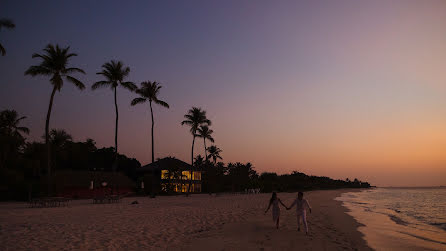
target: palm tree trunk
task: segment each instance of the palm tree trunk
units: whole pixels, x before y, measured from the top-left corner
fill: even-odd
[[[204,138],[204,143],[205,157],[206,163],[208,160],[208,159],[206,147],[206,138]]]
[[[152,125],[151,128],[151,142],[152,164],[155,160],[154,155],[154,120],[152,106],[152,101],[149,101],[151,114]]]
[[[118,122],[119,116],[118,112],[117,97],[117,89],[115,86],[114,91],[114,95],[115,109],[116,113],[115,128],[115,158],[117,157],[118,149],[118,145],[117,141],[118,135]]]
[[[194,163],[193,161],[194,157],[193,159],[194,154],[193,156],[194,146],[195,138],[195,134],[194,132],[192,145],[191,158],[191,163],[190,174],[190,178],[188,190],[186,195],[188,196],[189,195],[192,183],[193,171],[193,165]]]
[[[150,108],[151,114],[152,125],[151,128],[151,142],[152,164],[154,161],[154,120],[152,106],[152,101],[149,101]],[[153,196],[155,193],[155,187],[156,186],[152,185],[152,190]],[[152,179],[152,184],[155,184],[155,177],[153,174]]]
[[[115,108],[116,113],[115,130],[115,158],[112,169],[113,173],[112,178],[113,176],[112,187],[112,194],[114,194],[114,189],[115,187],[117,191],[117,187],[115,174],[117,169],[118,163],[118,120],[119,118],[117,100],[117,89],[115,86],[114,90],[114,94]]]
[[[50,196],[51,192],[51,149],[49,137],[49,125],[52,108],[54,96],[56,91],[56,86],[54,85],[53,89],[51,94],[50,101],[46,118],[45,131],[45,142],[47,149],[47,188],[48,196]]]

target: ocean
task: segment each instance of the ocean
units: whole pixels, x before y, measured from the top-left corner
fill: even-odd
[[[349,209],[348,213],[354,217],[357,221],[363,225],[359,229],[364,235],[369,246],[376,250],[446,250],[446,188],[442,187],[440,188],[378,188],[345,193],[336,199],[343,202],[344,206]]]

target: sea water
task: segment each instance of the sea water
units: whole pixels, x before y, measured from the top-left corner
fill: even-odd
[[[349,213],[360,223],[364,225],[358,228],[363,234],[369,246],[377,250],[446,250],[446,188],[441,187],[439,188],[378,188],[346,193],[335,199],[343,202],[344,206],[349,209]]]

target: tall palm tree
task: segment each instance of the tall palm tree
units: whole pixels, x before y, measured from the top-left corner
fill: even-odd
[[[15,27],[15,25],[12,20],[8,19],[0,19],[0,31],[3,28],[10,29],[14,29]],[[3,57],[6,53],[6,51],[2,45],[1,43],[0,46],[0,53]]]
[[[190,181],[187,194],[188,195],[190,191],[190,189],[192,182],[192,176],[193,170],[192,170],[194,163],[194,155],[193,155],[195,139],[197,135],[197,133],[196,133],[198,129],[201,125],[206,125],[210,126],[211,125],[211,121],[206,117],[206,111],[202,110],[201,108],[193,107],[188,112],[188,113],[184,115],[185,120],[181,122],[181,125],[186,125],[190,126],[190,131],[193,137],[191,155],[191,160]]]
[[[213,145],[211,146],[207,149],[209,153],[208,158],[212,158],[214,160],[214,164],[216,164],[217,160],[218,159],[222,159],[222,156],[221,158],[220,153],[223,151],[217,147],[218,146]]]
[[[116,169],[116,162],[118,154],[118,124],[119,116],[118,112],[117,95],[117,87],[120,86],[132,91],[136,90],[137,86],[133,83],[128,81],[123,80],[128,76],[130,72],[130,68],[125,66],[121,61],[117,61],[112,60],[112,61],[106,63],[102,65],[102,71],[97,73],[99,75],[103,75],[106,80],[96,82],[92,86],[92,91],[101,88],[111,88],[114,93],[114,99],[116,116],[115,123],[115,164],[114,169]]]
[[[33,77],[41,75],[50,77],[50,83],[52,84],[53,88],[50,98],[49,106],[46,118],[45,131],[45,141],[47,148],[47,158],[48,180],[48,193],[50,193],[50,189],[51,159],[51,152],[49,138],[49,125],[53,101],[56,90],[60,92],[65,80],[74,84],[77,88],[81,90],[85,89],[85,85],[80,81],[68,74],[79,73],[86,74],[82,69],[73,67],[68,67],[69,59],[77,55],[78,54],[69,52],[70,47],[62,48],[57,45],[48,44],[44,49],[44,54],[33,53],[32,58],[38,58],[43,59],[39,65],[30,66],[24,75],[29,75]]]
[[[207,154],[206,139],[207,139],[213,143],[215,142],[212,136],[213,130],[209,129],[210,128],[206,125],[201,125],[197,130],[198,134],[197,136],[201,138],[203,138],[204,142],[205,158],[207,162],[208,160]]]
[[[133,106],[140,103],[144,103],[148,101],[149,101],[149,103],[151,115],[152,124],[151,129],[151,140],[152,160],[152,164],[155,160],[154,153],[154,120],[152,106],[152,102],[153,102],[164,107],[169,108],[169,105],[164,101],[158,99],[158,95],[160,90],[162,86],[157,82],[146,81],[141,83],[141,88],[136,90],[136,92],[141,96],[132,100],[131,105]]]

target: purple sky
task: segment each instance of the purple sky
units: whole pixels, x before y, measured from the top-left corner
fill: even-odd
[[[259,172],[270,171],[285,173],[294,170],[337,178],[359,178],[377,185],[445,185],[446,171],[446,1],[346,1],[58,1],[1,1],[0,16],[14,19],[16,30],[0,32],[0,40],[8,54],[0,59],[0,109],[14,109],[29,118],[23,123],[31,129],[30,140],[39,140],[44,131],[44,122],[51,90],[48,79],[23,76],[27,67],[40,61],[31,58],[32,53],[39,52],[50,42],[69,47],[80,55],[72,60],[72,65],[83,68],[88,75],[78,77],[89,87],[81,93],[68,82],[56,96],[51,121],[51,128],[62,128],[72,134],[75,140],[95,139],[99,147],[113,145],[114,123],[113,95],[109,89],[90,91],[91,84],[100,79],[96,74],[104,63],[112,59],[121,60],[131,68],[129,80],[138,83],[148,80],[162,82],[160,98],[171,104],[171,109],[155,108],[156,127],[155,131],[156,157],[174,156],[189,162],[191,138],[187,128],[181,126],[182,117],[191,106],[198,106],[208,111],[217,145],[222,149],[224,161],[252,162]],[[136,95],[124,89],[118,89],[118,100],[120,112],[119,147],[121,152],[145,164],[150,161],[150,120],[148,106],[130,107],[130,101]],[[203,154],[203,146],[198,141],[195,152]]]

